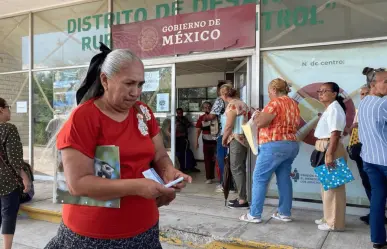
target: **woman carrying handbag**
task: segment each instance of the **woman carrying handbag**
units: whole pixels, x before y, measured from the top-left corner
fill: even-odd
[[[23,160],[23,150],[18,131],[15,125],[9,123],[11,115],[10,111],[10,107],[4,99],[0,97],[0,139],[1,143],[0,150],[0,200],[1,216],[0,218],[1,232],[3,236],[4,249],[11,249],[16,226],[17,216],[20,204],[20,200],[21,192],[28,193],[31,184],[28,176],[26,173],[25,164]]]

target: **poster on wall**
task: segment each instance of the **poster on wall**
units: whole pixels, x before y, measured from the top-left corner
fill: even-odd
[[[80,81],[78,80],[64,80],[60,81],[56,81],[53,83],[54,93],[53,103],[53,107],[56,113],[62,114],[66,114],[70,113],[72,109],[76,106],[76,91],[80,85]]]
[[[347,110],[347,129],[352,125],[356,109],[360,102],[359,90],[366,82],[362,71],[365,66],[378,68],[387,66],[385,60],[387,56],[386,43],[355,45],[330,49],[320,49],[273,51],[263,53],[264,104],[268,104],[267,86],[271,80],[279,77],[284,79],[292,84],[292,91],[289,95],[298,103],[301,114],[301,123],[297,135],[298,139],[302,141],[299,154],[293,164],[292,177],[295,198],[320,200],[320,184],[310,165],[310,156],[314,148],[315,141],[314,134],[314,129],[324,108],[323,104],[319,102],[317,91],[323,82],[335,82],[341,87],[341,94],[345,99]],[[347,202],[352,204],[369,205],[355,162],[349,159],[348,164],[356,179],[347,185]],[[269,195],[277,195],[276,181],[274,180],[270,183]],[[345,133],[342,141],[344,146],[348,146],[349,134]]]
[[[145,83],[142,88],[142,91],[145,92],[150,92],[157,91],[159,88],[160,75],[159,71],[147,71],[149,72],[145,72]]]
[[[16,104],[16,113],[26,113],[28,112],[28,108],[27,101],[17,101]]]
[[[168,112],[169,110],[169,93],[161,93],[157,94],[157,100],[156,98],[157,104],[156,111],[159,112]]]

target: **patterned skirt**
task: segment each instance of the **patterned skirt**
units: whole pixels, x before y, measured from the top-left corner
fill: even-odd
[[[122,239],[98,239],[86,237],[77,234],[72,231],[66,226],[61,222],[57,235],[46,245],[45,249],[112,249],[162,249],[159,239],[159,229],[158,224],[153,227],[149,230],[137,236],[132,238]]]

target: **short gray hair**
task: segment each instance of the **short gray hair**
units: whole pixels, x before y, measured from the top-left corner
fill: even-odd
[[[121,70],[122,66],[137,60],[142,63],[141,59],[131,51],[127,49],[118,49],[110,52],[106,57],[104,61],[101,66],[100,72],[105,74],[107,78],[111,78]],[[100,75],[95,75],[96,79],[94,83],[89,88],[82,98],[81,103],[82,103],[92,98],[98,97],[103,95],[104,91],[101,82]]]
[[[130,50],[126,49],[116,49],[118,50],[114,50],[108,54],[106,58],[101,67],[101,73],[102,73],[106,74],[107,78],[110,78],[120,71],[121,67],[126,64],[137,60],[142,63],[141,59]]]

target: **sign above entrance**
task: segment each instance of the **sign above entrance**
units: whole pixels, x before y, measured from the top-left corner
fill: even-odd
[[[194,52],[198,52],[222,50],[242,48],[255,47],[256,4],[248,4],[240,6],[224,8],[196,13],[182,14],[160,19],[113,26],[112,31],[113,43],[114,49],[121,48],[129,48],[141,58],[149,58],[161,56],[188,54]]]

